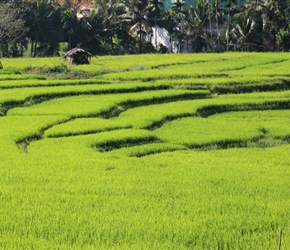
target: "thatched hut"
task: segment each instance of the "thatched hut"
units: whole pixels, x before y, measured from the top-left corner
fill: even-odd
[[[64,54],[64,58],[70,62],[74,64],[89,64],[92,54],[80,48],[74,48]]]

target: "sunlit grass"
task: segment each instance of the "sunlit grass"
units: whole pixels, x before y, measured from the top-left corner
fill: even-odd
[[[71,65],[61,58],[1,59],[4,69],[0,71],[0,249],[204,249],[277,249],[279,232],[283,230],[282,249],[290,249],[289,174],[290,99],[289,82],[289,53],[225,53],[220,54],[141,55],[131,56],[104,56],[93,58],[90,65]],[[69,76],[62,72],[60,76],[62,80],[38,73],[43,69],[60,65],[67,67]],[[73,79],[77,71],[85,75],[87,79]],[[29,67],[31,74],[25,72]]]

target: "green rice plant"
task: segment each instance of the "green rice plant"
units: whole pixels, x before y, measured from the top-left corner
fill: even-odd
[[[276,138],[281,138],[289,136],[290,132],[289,126],[290,118],[290,114],[289,110],[269,110],[265,111],[254,111],[238,112],[234,112],[224,113],[210,117],[213,118],[225,120],[229,120],[239,124],[241,122],[245,122],[248,127],[255,127],[261,131],[265,136]]]
[[[33,144],[42,144],[47,142],[54,143],[58,140],[61,144],[63,141],[74,141],[75,143],[82,144],[83,146],[96,148],[100,151],[109,151],[113,149],[118,148],[124,147],[128,145],[142,144],[146,142],[152,142],[158,140],[158,139],[152,132],[144,130],[126,129],[120,129],[118,130],[108,131],[96,134],[82,135],[72,137],[50,138],[45,139],[40,142],[34,142],[31,146],[29,149],[34,150],[35,146]]]
[[[45,76],[41,75],[25,74],[11,74],[7,75],[3,74],[5,75],[0,75],[0,84],[3,81],[11,81],[15,80],[19,81],[22,80],[45,80],[46,78]]]
[[[287,58],[287,59],[275,62],[275,61],[271,63],[259,65],[259,64],[251,66],[250,68],[246,68],[239,71],[236,71],[232,73],[234,77],[234,75],[240,75],[244,74],[251,75],[270,76],[285,76],[289,77],[290,74],[289,69],[289,58]],[[272,70],[275,69],[274,71]]]
[[[244,93],[258,92],[269,91],[274,91],[289,90],[290,82],[288,78],[281,77],[259,76],[237,76],[235,77],[219,77],[197,78],[175,79],[158,80],[154,81],[159,84],[167,84],[177,89],[206,89],[210,90],[214,94],[218,94],[237,93],[235,94]]]
[[[211,91],[214,93],[224,94],[227,93],[249,93],[254,92],[271,91],[275,91],[288,90],[290,85],[290,83],[288,79],[287,80],[281,79],[275,79],[271,78],[263,81],[247,83],[232,83],[234,82],[227,84],[217,84],[211,87]]]
[[[49,115],[69,115],[73,117],[86,116],[94,116],[102,114],[107,112],[112,109],[117,105],[122,104],[140,103],[138,105],[144,105],[143,102],[157,102],[161,101],[175,100],[181,98],[193,98],[200,95],[206,96],[209,93],[206,91],[193,91],[181,90],[177,91],[173,90],[161,90],[159,91],[145,91],[141,93],[131,93],[111,95],[83,95],[71,97],[63,98],[57,98],[53,100],[43,102],[39,104],[27,107],[17,108],[12,109],[8,111],[8,115],[38,115],[42,114]]]
[[[216,105],[219,102],[215,99],[209,99],[205,100],[198,100],[173,102],[133,108],[126,111],[121,109],[122,113],[116,118],[107,120],[96,118],[77,119],[51,128],[44,133],[48,136],[61,136],[82,134],[91,133],[107,130],[116,129],[124,127],[147,128],[145,127],[155,126],[159,123],[166,122],[166,120],[176,119],[180,117],[189,116],[194,116],[198,110],[202,110],[204,106],[210,105],[211,103]],[[262,109],[263,102],[259,103],[254,102],[251,104],[246,98],[245,104],[238,102],[236,108],[234,105],[229,107],[229,110],[238,108],[242,110],[252,108],[256,105],[258,109]],[[232,99],[227,103],[232,103],[237,102],[236,97],[232,95]],[[226,105],[221,98],[220,102],[222,108]],[[212,110],[216,109],[216,112],[220,112],[215,105]],[[279,105],[274,100],[273,107]],[[206,119],[202,119],[206,124]],[[206,125],[204,123],[201,127]],[[253,93],[252,96],[256,96]]]
[[[63,122],[68,119],[66,116],[31,116],[21,117],[15,116],[9,117],[0,117],[0,137],[2,144],[0,148],[1,155],[9,158],[19,154],[20,153],[27,152],[27,147],[31,141],[38,140],[42,137],[42,132],[48,128],[58,123]],[[15,159],[19,158],[17,156]],[[6,160],[2,159],[4,161]]]
[[[1,90],[0,103],[5,110],[5,106],[20,106],[25,104],[25,101],[29,105],[37,103],[44,100],[51,99],[59,97],[72,96],[84,94],[88,94],[90,95],[95,94],[122,93],[143,91],[148,90],[153,90],[168,89],[171,87],[168,85],[150,83],[152,84],[144,83],[135,84],[133,83],[122,84],[110,84],[98,85],[100,84],[92,85],[63,86],[50,87],[46,87],[26,88],[7,89]]]
[[[147,106],[132,108],[128,110],[123,112],[117,117],[112,119],[114,121],[118,123],[123,123],[125,120],[135,128],[149,128],[153,126],[157,123],[158,124],[164,120],[170,120],[171,117],[176,118],[186,116],[191,116],[195,115],[195,113],[198,107],[200,102],[197,100],[193,101],[187,100],[188,101],[170,102],[171,103],[157,104]],[[204,102],[205,100],[200,101]]]
[[[131,125],[125,122],[126,123],[117,123],[111,119],[95,118],[78,118],[52,127],[46,130],[45,131],[44,136],[49,137],[61,137],[68,136],[85,134],[89,134],[118,129],[131,127]]]
[[[266,111],[229,112],[212,116],[205,118],[196,117],[190,118],[185,118],[168,123],[161,128],[155,130],[157,136],[162,140],[166,142],[180,143],[189,147],[200,147],[204,145],[218,145],[221,147],[228,147],[236,144],[239,146],[249,146],[248,141],[253,141],[252,146],[258,145],[254,143],[256,138],[262,137],[265,145],[266,146],[265,138],[268,138],[267,144],[270,146],[274,146],[278,143],[282,144],[284,142],[275,140],[274,138],[284,138],[290,135],[289,123],[290,115],[289,110],[275,111],[270,110]],[[261,143],[261,140],[257,142]]]
[[[187,147],[180,144],[176,144],[160,142],[158,143],[152,143],[139,145],[137,146],[123,147],[119,149],[115,149],[112,154],[110,151],[110,154],[121,156],[138,157],[143,157],[148,155],[161,153],[174,151],[181,150],[185,150],[188,148]]]
[[[185,118],[171,122],[166,124],[160,128],[155,130],[156,135],[164,141],[167,142],[171,142],[186,145],[189,147],[199,146],[218,143],[223,144],[232,144],[249,140],[253,138],[256,138],[262,135],[261,131],[254,126],[245,126],[248,124],[246,121],[237,123],[226,119],[218,119],[194,117],[195,118]]]
[[[258,109],[256,110],[267,109],[281,109],[289,107],[289,91],[283,92],[275,92],[257,93],[234,95],[222,95],[216,98],[211,98],[199,100],[189,100],[146,106],[133,108],[121,113],[115,120],[122,123],[126,121],[136,128],[151,128],[158,127],[168,120],[173,120],[182,117],[199,115],[205,117],[216,113],[232,111]]]
[[[177,64],[166,66],[168,67],[149,69],[140,71],[116,73],[107,74],[103,76],[106,79],[131,80],[137,80],[149,81],[161,79],[196,78],[227,77],[231,76],[232,72],[235,72],[235,75],[239,74],[240,75],[247,74],[243,72],[240,74],[239,73],[243,68],[246,73],[247,70],[251,70],[253,66],[261,67],[265,64],[265,67],[270,67],[271,63],[280,64],[277,62],[281,62],[287,64],[287,60],[285,55],[281,56],[273,57],[273,55],[269,56],[259,57],[258,54],[250,55],[252,54],[246,54],[242,57],[235,57],[234,54],[228,53],[222,58],[217,59],[217,57],[211,60],[197,61],[186,64]],[[205,55],[204,58],[211,58],[210,55]]]
[[[1,109],[0,128],[0,249],[194,249],[277,249],[279,232],[283,232],[281,249],[290,249],[289,209],[289,115],[290,91],[273,91],[276,83],[277,90],[287,89],[289,53],[224,53],[222,54],[149,55],[106,57],[93,58],[90,65],[75,66],[67,64],[69,71],[81,70],[96,77],[92,80],[30,80],[10,81],[3,81],[0,97]],[[65,62],[61,58],[35,59],[1,59],[6,75],[18,73],[28,67],[54,67]],[[141,82],[150,79],[150,72],[159,72],[162,78],[157,81]],[[244,148],[221,147],[229,142],[236,147],[242,140]],[[130,81],[140,73],[137,81]],[[99,114],[103,117],[89,117]],[[124,76],[123,81],[115,80]],[[152,78],[158,79],[157,73]],[[237,94],[220,94],[233,92]]]
[[[201,68],[206,68],[207,66],[204,62],[200,62],[195,65],[191,64],[170,66],[165,68],[140,71],[126,72],[119,73],[115,73],[103,75],[103,79],[110,80],[119,80],[123,81],[134,80],[150,81],[162,79],[168,79],[191,78],[197,78],[218,77],[224,77],[228,75],[226,74],[215,71],[213,71],[213,67],[218,63],[214,63],[208,67],[208,71],[206,70],[200,71]],[[199,67],[195,66],[199,63]]]
[[[16,142],[30,136],[39,136],[42,130],[49,127],[53,125],[64,121],[68,119],[68,116],[58,116],[54,115],[49,117],[48,115],[44,116],[36,115],[38,116],[10,116],[0,117],[0,138],[5,138]]]
[[[194,115],[194,111],[197,111],[198,107],[204,100],[202,101],[187,101],[164,104],[150,106],[150,112],[146,113],[147,107],[141,107],[129,110],[121,114],[118,118],[111,119],[107,126],[101,125],[103,129],[109,129],[121,127],[123,126],[144,127],[152,126],[152,124],[156,124],[156,120],[164,120],[181,117],[189,115]],[[191,142],[191,145],[204,145],[211,144],[213,145],[217,143],[226,145],[240,143],[254,139],[263,135],[260,125],[251,127],[247,126],[249,122],[244,120],[244,123],[227,123],[225,119],[218,123],[214,122],[211,126],[215,129],[220,124],[222,125],[218,127],[228,127],[228,130],[226,130],[218,131],[217,137],[213,137],[211,130],[207,130],[207,139],[202,139],[201,135],[197,137],[197,138],[203,141],[196,142],[196,137],[190,139],[189,132],[184,133],[185,129],[181,126],[180,126],[183,136],[176,133],[177,129],[169,129],[174,135],[182,141],[184,137]],[[73,132],[68,132],[68,134],[89,133],[83,131],[95,132],[100,130],[96,124],[92,124],[90,129],[86,128],[82,129],[78,125],[79,129]],[[62,131],[66,131],[69,126],[59,125],[60,132],[55,133],[55,127],[46,132],[49,137],[50,133],[54,136],[59,136],[56,134],[63,136]],[[199,118],[203,122],[198,128],[193,127],[193,133],[200,134],[200,128],[207,127],[209,121],[203,118]],[[242,106],[238,109],[248,109],[257,105],[258,109],[262,108],[263,102],[259,104],[254,102],[252,105],[248,106],[249,104],[246,98],[246,106]],[[157,135],[160,139],[167,140],[161,136],[157,131]],[[237,131],[241,127],[246,130]],[[72,128],[67,131],[73,131],[76,127]],[[177,109],[178,105],[176,104],[180,104],[180,110]],[[285,127],[288,123],[288,120],[285,121]],[[180,113],[175,114],[171,111],[178,112]],[[284,137],[288,133],[284,131]],[[231,106],[229,110],[236,107]],[[237,102],[239,105],[244,103]],[[230,135],[229,130],[233,131]],[[79,123],[74,123],[73,126],[74,126]],[[236,130],[232,130],[231,128],[236,128]],[[160,107],[159,111],[156,107]],[[188,104],[194,105],[192,107]],[[137,110],[141,113],[139,114],[136,110]],[[274,107],[276,105],[274,101]],[[192,112],[190,114],[190,108]],[[243,146],[246,146],[244,142]],[[234,95],[232,101],[234,100]]]
[[[10,80],[0,81],[0,89],[17,88],[37,87],[41,87],[43,86],[47,87],[52,86],[64,86],[75,85],[73,86],[80,85],[87,85],[100,84],[104,84],[108,83],[109,85],[109,82],[104,81],[96,79],[84,79],[78,80],[80,79],[74,80],[46,80],[48,79],[40,80],[34,80],[34,81],[30,79],[31,80]]]
[[[257,249],[270,248],[277,245],[277,232],[282,228],[287,235],[288,215],[288,177],[285,173],[289,162],[288,147],[268,149],[234,149],[221,151],[164,153],[138,159],[118,158],[93,158],[93,151],[80,150],[79,144],[66,139],[49,139],[32,145],[25,171],[16,165],[17,172],[9,170],[5,175],[1,174],[1,183],[5,185],[1,199],[1,226],[7,233],[2,234],[1,242],[4,247],[13,246],[64,248],[105,248],[133,249],[140,248],[149,249],[172,248],[187,249],[193,246],[198,249],[207,248],[229,247],[236,249],[253,248]],[[12,180],[20,186],[12,191],[18,200],[11,198],[11,190],[7,187]],[[21,206],[21,210],[11,210],[10,204]],[[290,243],[286,236],[283,243],[284,248]],[[25,239],[21,237],[22,233],[27,233]],[[278,160],[280,167],[275,167]],[[44,142],[48,146],[43,148]]]
[[[164,55],[148,54],[146,56],[146,60],[144,60],[144,55],[136,55],[114,56],[108,56],[102,57],[92,58],[90,65],[79,65],[75,67],[80,70],[89,71],[93,71],[100,75],[107,73],[117,72],[134,71],[139,70],[143,71],[148,69],[161,68],[171,65],[186,64],[201,61],[207,61],[216,60],[220,58],[227,58],[232,56],[225,54],[216,55],[214,57],[204,54],[197,54],[193,56],[189,54],[176,55],[172,54]],[[234,55],[234,57],[241,57],[244,55]]]
[[[225,85],[236,85],[240,84],[243,85],[247,85],[253,83],[259,83],[274,80],[279,80],[282,78],[274,78],[266,76],[260,77],[262,76],[251,76],[243,75],[245,76],[227,77],[222,77],[224,76],[219,77],[197,78],[175,79],[165,79],[157,80],[154,82],[159,83],[164,83],[172,85],[178,87],[180,86],[185,88],[188,87],[188,88],[197,86],[196,87],[200,86],[204,88],[211,88],[212,86]]]
[[[27,68],[44,67],[53,67],[57,65],[65,64],[65,61],[61,58],[53,57],[49,58],[2,58],[1,60],[3,67],[4,70],[11,70],[12,72],[16,70],[17,72],[22,71]],[[67,62],[66,64],[69,65]]]

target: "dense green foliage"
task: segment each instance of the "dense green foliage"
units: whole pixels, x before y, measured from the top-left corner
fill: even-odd
[[[16,0],[12,1],[2,0],[0,8],[0,57],[16,57],[29,56],[34,57],[62,55],[63,52],[75,47],[80,47],[89,51],[94,55],[113,55],[147,53],[196,52],[245,51],[289,51],[290,47],[289,38],[290,9],[289,0],[279,0],[275,1],[261,0],[230,1],[226,0],[199,0],[188,2],[179,0],[175,1],[143,0],[57,0],[53,1],[49,0]],[[169,34],[157,31],[157,27],[165,29]],[[167,43],[161,42],[165,35],[169,41]],[[152,34],[160,33],[158,37]]]
[[[93,59],[90,65],[73,66],[57,58],[13,59],[2,59],[4,67],[0,73],[0,249],[8,249],[273,249],[277,248],[279,232],[283,232],[281,249],[288,249],[290,245],[289,179],[290,103],[290,56],[285,53],[223,53],[225,54],[105,56]],[[74,79],[75,74],[80,73],[88,78]],[[67,69],[51,73],[51,69],[60,67]]]

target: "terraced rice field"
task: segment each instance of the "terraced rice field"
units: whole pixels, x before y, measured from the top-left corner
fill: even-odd
[[[4,68],[0,72],[0,249],[264,249],[276,249],[281,231],[281,249],[290,249],[290,65],[290,55],[286,53],[226,53],[218,54],[143,55],[93,58],[90,65],[72,66],[58,58],[14,59],[1,59]]]

